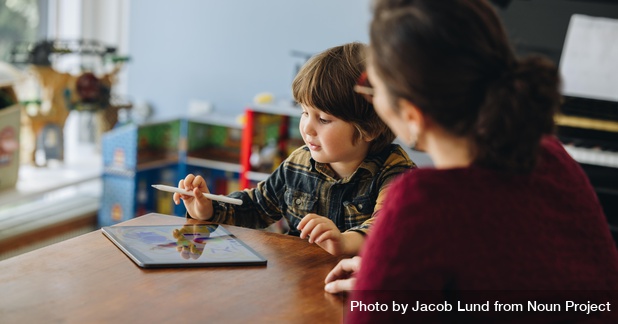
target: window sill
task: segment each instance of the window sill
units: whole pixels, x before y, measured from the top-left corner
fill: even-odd
[[[60,164],[43,168],[26,165],[20,166],[18,181],[15,188],[0,191],[0,244],[13,241],[27,234],[24,240],[32,240],[37,237],[41,230],[47,230],[57,225],[74,223],[84,224],[84,220],[88,218],[89,227],[93,230],[96,225],[96,214],[100,206],[100,200],[102,189],[101,173],[102,169],[102,160],[100,155],[94,154],[76,162]]]

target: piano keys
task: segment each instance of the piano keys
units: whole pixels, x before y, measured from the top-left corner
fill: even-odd
[[[614,239],[618,244],[618,102],[601,101],[592,99],[566,97],[560,114],[556,116],[556,122],[558,126],[558,135],[568,153],[580,164],[590,180],[600,201],[609,224]]]
[[[586,164],[618,168],[618,121],[597,119],[585,117],[573,116],[560,114],[556,117],[556,121],[559,127],[558,134],[568,153],[577,161],[581,163]],[[618,104],[615,111],[618,117]]]
[[[618,152],[614,151],[606,151],[599,148],[590,148],[580,147],[572,145],[565,145],[566,150],[574,159],[580,163],[585,164],[614,168],[618,168]]]

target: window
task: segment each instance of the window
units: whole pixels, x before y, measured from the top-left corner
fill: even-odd
[[[47,10],[47,1],[43,0],[0,0],[0,61],[9,61],[11,50],[18,44],[34,43],[45,35]]]

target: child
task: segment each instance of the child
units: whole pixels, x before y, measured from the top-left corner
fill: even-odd
[[[331,254],[357,255],[377,212],[381,209],[388,184],[399,174],[415,166],[400,146],[391,143],[395,136],[377,116],[372,105],[352,90],[365,68],[364,45],[360,43],[352,43],[331,48],[309,60],[301,69],[293,82],[294,99],[303,107],[299,128],[306,145],[294,151],[274,172],[269,178],[259,183],[256,188],[232,193],[228,196],[243,200],[241,207],[209,200],[200,193],[209,192],[203,177],[190,174],[178,183],[180,188],[192,191],[197,198],[175,193],[173,199],[177,205],[182,198],[190,217],[203,220],[254,228],[263,228],[283,217],[287,219],[291,229],[289,233],[316,243]]]

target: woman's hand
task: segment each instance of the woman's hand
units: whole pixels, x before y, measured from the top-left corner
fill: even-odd
[[[361,257],[357,256],[350,259],[343,259],[331,270],[325,279],[325,291],[332,293],[336,293],[345,292],[353,290],[356,280],[354,276],[360,269],[361,261]]]

